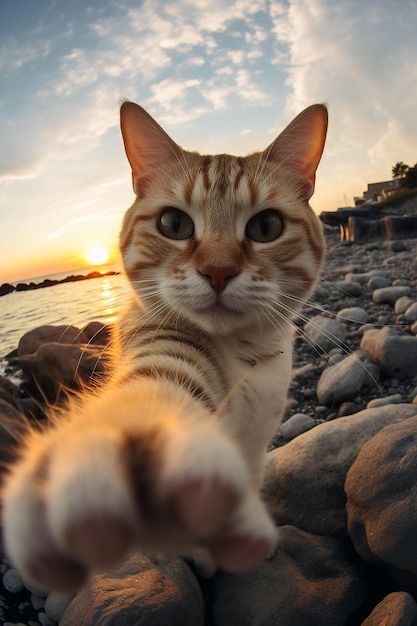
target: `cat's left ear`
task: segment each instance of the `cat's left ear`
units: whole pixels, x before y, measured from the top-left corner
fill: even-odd
[[[180,154],[181,149],[152,117],[140,106],[132,102],[123,102],[120,111],[120,123],[126,154],[132,169],[133,187],[136,194],[141,196],[144,188],[157,173],[159,168],[164,164],[176,158]]]
[[[304,200],[309,200],[314,191],[315,177],[316,170],[320,161],[324,147],[326,137],[328,121],[328,114],[327,107],[322,104],[315,104],[305,109],[285,128],[277,138],[263,153],[266,159],[279,163],[290,169],[300,176]]]

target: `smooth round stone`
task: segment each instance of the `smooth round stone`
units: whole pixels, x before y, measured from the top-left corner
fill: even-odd
[[[411,292],[410,287],[406,286],[399,286],[395,287],[388,287],[377,289],[373,292],[372,297],[373,301],[378,304],[381,304],[385,303],[394,305],[397,299],[404,296],[409,296]]]
[[[367,285],[368,288],[373,290],[376,289],[387,287],[389,286],[390,282],[386,277],[380,276],[375,276],[370,279]]]
[[[336,317],[341,320],[350,322],[359,323],[365,323],[368,318],[368,314],[363,308],[359,307],[349,307],[351,308],[346,308],[339,311]]]
[[[407,321],[412,322],[413,322],[417,321],[417,302],[415,302],[408,307],[404,314]]]
[[[413,305],[413,300],[407,296],[402,296],[395,301],[394,310],[394,311],[396,315],[400,315],[404,313],[409,308],[412,303]]]
[[[6,590],[12,593],[20,593],[23,589],[23,582],[20,573],[15,569],[9,569],[4,575],[2,580],[4,586]]]

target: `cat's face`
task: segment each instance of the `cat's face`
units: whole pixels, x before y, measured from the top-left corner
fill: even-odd
[[[320,224],[307,204],[313,188],[315,168],[321,155],[325,131],[323,108],[318,105],[316,126],[321,126],[321,133],[315,130],[316,143],[321,141],[321,148],[311,142],[311,115],[305,130],[309,149],[317,163],[306,165],[306,157],[300,158],[300,148],[294,161],[294,145],[289,147],[286,131],[266,151],[243,158],[226,155],[203,156],[181,150],[143,110],[129,103],[122,106],[122,127],[128,157],[133,169],[134,185],[138,198],[126,215],[121,236],[121,247],[126,271],[136,292],[144,305],[162,320],[186,318],[209,333],[226,334],[249,326],[262,329],[272,325],[279,326],[281,319],[300,309],[300,302],[307,297],[318,275],[323,255],[323,238]],[[280,143],[286,144],[284,148],[291,151],[292,163],[284,162]]]

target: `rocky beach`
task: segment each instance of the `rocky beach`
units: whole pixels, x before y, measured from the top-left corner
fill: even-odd
[[[130,626],[134,624],[182,626],[417,626],[417,618],[417,408],[417,239],[368,242],[362,245],[339,241],[335,229],[326,229],[327,259],[319,286],[296,323],[294,371],[286,413],[270,445],[262,493],[281,534],[275,554],[255,570],[242,574],[217,573],[212,579],[202,579],[190,563],[180,558],[152,559],[135,552],[116,572],[95,574],[73,599],[52,592],[47,596],[25,584],[4,554],[0,568],[0,624],[32,626]],[[15,452],[19,435],[26,427],[26,420],[35,425],[45,421],[44,403],[56,404],[63,400],[62,390],[104,380],[107,372],[106,348],[111,332],[102,323],[92,322],[83,328],[57,326],[39,327],[23,336],[15,350],[6,357],[8,368],[0,380],[0,423],[2,463],[7,464]],[[10,380],[18,372],[23,381],[18,387]]]

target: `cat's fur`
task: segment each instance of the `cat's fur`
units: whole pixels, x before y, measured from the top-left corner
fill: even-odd
[[[121,126],[137,199],[125,216],[120,240],[125,269],[136,297],[119,321],[118,351],[112,380],[101,392],[70,408],[65,416],[46,432],[29,437],[21,458],[7,478],[4,494],[5,541],[8,552],[25,577],[46,587],[67,588],[79,586],[89,568],[113,566],[131,547],[185,554],[201,548],[228,571],[240,571],[256,565],[273,550],[278,533],[259,497],[266,447],[277,427],[285,405],[292,363],[292,318],[310,292],[319,274],[324,248],[321,228],[308,203],[325,140],[328,110],[322,105],[313,105],[301,113],[265,151],[244,158],[227,155],[203,156],[182,150],[143,109],[127,101],[121,107]]]

